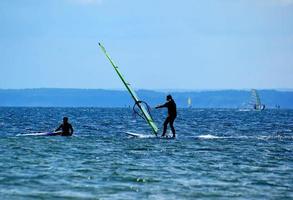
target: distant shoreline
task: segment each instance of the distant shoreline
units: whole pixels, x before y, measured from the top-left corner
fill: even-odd
[[[35,88],[30,89],[0,89],[0,106],[3,107],[94,107],[121,108],[131,106],[133,105],[133,101],[127,91],[123,90],[92,89],[77,89],[47,88]],[[166,94],[171,93],[175,100],[179,108],[184,108],[188,106],[187,99],[191,98],[193,108],[242,108],[246,107],[250,100],[251,96],[250,90],[211,90],[189,91],[180,91],[176,90],[172,91],[171,89],[166,91],[150,90],[136,90],[140,98],[148,103],[152,107],[165,101]],[[275,108],[276,105],[280,105],[281,108],[293,108],[293,91],[275,90],[267,89],[269,90],[258,90],[261,99],[267,108]]]
[[[218,88],[220,89],[181,89],[171,88],[163,89],[165,88],[160,89],[156,89],[138,88],[133,88],[137,91],[144,91],[163,92],[210,92],[229,91],[251,91],[252,88],[244,88],[238,89],[232,88],[224,89]],[[19,91],[24,90],[85,90],[89,91],[93,90],[108,91],[126,91],[126,89],[122,88],[110,88],[106,89],[100,88],[63,88],[45,87],[42,87],[38,88],[0,88],[0,91],[3,90]],[[256,89],[259,91],[272,91],[289,92],[293,92],[293,88],[254,88],[252,89]]]

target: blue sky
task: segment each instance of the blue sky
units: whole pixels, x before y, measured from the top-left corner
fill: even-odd
[[[145,1],[129,0],[1,0],[0,8],[0,88],[86,88],[123,89],[122,84],[98,47],[98,42],[102,42],[127,79],[135,88],[152,89],[238,89],[261,88],[293,88],[293,0],[165,0],[149,0]]]

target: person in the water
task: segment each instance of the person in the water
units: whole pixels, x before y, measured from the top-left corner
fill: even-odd
[[[74,131],[71,124],[69,123],[68,122],[68,117],[64,117],[63,119],[63,123],[54,131],[56,132],[60,130],[61,130],[61,131],[60,135],[65,136],[70,136],[72,135]]]
[[[154,107],[157,109],[157,108],[161,108],[166,107],[168,110],[168,115],[166,119],[165,120],[163,125],[164,125],[162,137],[166,136],[167,126],[169,122],[171,130],[173,134],[174,139],[176,136],[175,129],[173,125],[174,122],[177,116],[177,113],[176,104],[171,95],[167,95],[166,100],[168,101],[165,104]]]

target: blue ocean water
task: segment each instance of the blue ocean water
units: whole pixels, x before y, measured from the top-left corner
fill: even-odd
[[[179,109],[179,115],[175,122],[178,137],[174,140],[147,138],[128,138],[124,132],[128,131],[151,134],[149,127],[139,118],[135,118],[132,114],[131,109],[125,108],[0,108],[0,199],[197,199],[293,199],[293,110],[267,110],[263,112],[245,112],[229,109]],[[75,130],[74,136],[70,137],[53,136],[49,137],[39,136],[17,136],[18,134],[48,131],[54,130],[61,122],[63,116],[68,116]],[[152,115],[160,127],[166,114],[164,110],[155,110]]]

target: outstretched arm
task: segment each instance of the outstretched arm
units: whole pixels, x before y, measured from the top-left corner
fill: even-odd
[[[60,130],[61,130],[62,126],[62,124],[54,131],[56,132]]]
[[[160,105],[159,105],[155,107],[156,109],[160,108],[167,107],[168,101],[167,103]]]

